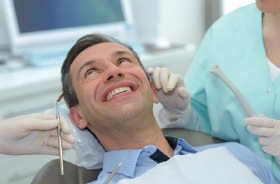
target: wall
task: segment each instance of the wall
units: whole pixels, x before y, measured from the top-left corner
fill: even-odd
[[[222,13],[224,14],[228,13],[237,8],[248,4],[253,3],[256,1],[254,0],[233,0],[235,1],[229,0],[222,0],[222,11],[223,9]]]
[[[151,39],[157,37],[158,33],[158,22],[160,14],[159,7],[158,9],[159,4],[159,0],[130,0],[131,2],[134,19],[136,25],[135,29],[136,28],[138,36],[139,37],[147,39]]]
[[[160,11],[159,28],[158,36],[162,38],[166,38],[173,42],[180,43],[193,43],[198,44],[203,36],[205,28],[205,12],[204,10],[205,0],[171,0],[173,1],[167,0],[161,0],[160,7],[159,5]]]
[[[151,1],[147,0],[131,0],[133,7],[134,14],[139,36],[146,39],[159,38],[164,38],[174,42],[185,43],[193,43],[199,46],[200,43],[207,29],[222,15],[247,4],[255,2],[255,0],[185,0],[155,0]]]
[[[0,0],[0,50],[4,48],[7,48],[8,46],[8,34],[6,29],[5,28],[4,19],[3,21],[4,17],[2,8],[3,7],[2,5],[2,1],[4,0]]]
[[[205,6],[205,0],[152,0],[154,1],[146,0],[131,0],[133,8],[134,16],[136,24],[136,28],[138,32],[138,36],[143,40],[152,40],[156,38],[162,38],[178,43],[193,43],[198,44],[201,40],[204,34],[205,30],[205,12],[204,14]]]

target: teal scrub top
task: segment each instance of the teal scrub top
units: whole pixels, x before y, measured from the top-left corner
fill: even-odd
[[[237,141],[251,149],[264,159],[272,170],[277,180],[280,181],[280,166],[274,157],[263,152],[261,146],[258,142],[258,136],[254,135],[247,131],[246,126],[243,121],[247,116],[241,105],[234,95],[222,81],[209,72],[210,68],[214,65],[218,65],[246,98],[256,114],[263,114],[268,117],[275,119],[280,119],[280,76],[273,81],[271,81],[268,63],[265,51],[262,33],[262,14],[255,3],[238,9],[224,16],[217,21],[212,26],[207,32],[193,61],[184,78],[187,88],[191,95],[192,116],[197,116],[190,118],[200,124],[200,130],[211,134],[216,137],[229,141]]]

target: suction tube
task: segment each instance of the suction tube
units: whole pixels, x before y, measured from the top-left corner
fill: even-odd
[[[248,102],[245,98],[241,93],[237,87],[230,81],[224,73],[219,67],[218,65],[214,65],[210,70],[210,74],[211,73],[215,76],[222,80],[226,85],[233,93],[240,103],[242,107],[246,113],[249,117],[253,116],[257,116],[256,115],[252,108]]]

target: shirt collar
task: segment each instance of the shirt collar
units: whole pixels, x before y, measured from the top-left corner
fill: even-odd
[[[128,175],[126,176],[133,177],[134,175],[134,170],[135,170],[138,159],[139,156],[142,150],[143,149],[130,149],[126,150],[118,150],[107,152],[104,155],[103,170],[106,172],[111,173],[121,162],[122,164],[118,171],[116,172],[119,174]]]
[[[198,151],[196,150],[184,140],[185,139],[169,136],[165,136],[166,139],[170,145],[174,150],[174,155],[190,153],[195,153]],[[181,153],[182,152],[184,153]]]
[[[148,149],[154,148],[154,152],[150,153],[152,154],[146,156],[150,156],[156,152],[156,147],[152,145],[148,145],[141,149],[137,149],[117,150],[104,153],[103,170],[106,172],[111,173],[121,162],[122,164],[118,171],[116,172],[119,174],[125,175],[129,177],[134,177],[136,166],[138,159],[141,153],[146,151]],[[196,153],[197,151],[185,141],[183,139],[169,136],[165,136],[167,140],[170,145],[174,150],[174,155],[180,155],[188,153]]]

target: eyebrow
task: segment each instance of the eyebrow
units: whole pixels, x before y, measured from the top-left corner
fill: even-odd
[[[122,55],[127,55],[134,56],[131,52],[125,51],[116,51],[111,54],[117,56]]]

